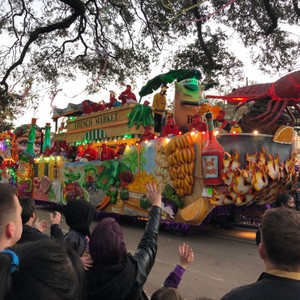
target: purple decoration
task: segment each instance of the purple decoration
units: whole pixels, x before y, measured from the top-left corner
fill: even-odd
[[[62,211],[64,205],[62,205],[52,202],[40,200],[34,199],[36,204],[37,205],[38,205],[50,208],[56,211]]]

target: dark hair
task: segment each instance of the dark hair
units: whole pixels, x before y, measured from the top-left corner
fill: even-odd
[[[72,201],[68,201],[66,205],[63,209],[63,213],[65,216],[66,222],[68,226],[72,229],[77,231],[83,235],[86,236],[90,236],[90,230],[89,228],[94,218],[96,209],[89,203],[85,200],[70,200]]]
[[[0,183],[0,235],[1,235],[4,229],[3,225],[5,224],[7,220],[16,209],[16,207],[14,199],[17,195],[17,191],[15,187],[7,183]]]
[[[100,221],[94,229],[91,236],[90,243],[90,254],[95,264],[108,265],[116,265],[120,264],[125,261],[127,255],[127,251],[126,246],[123,239],[123,231],[121,227],[114,218],[105,218]]]
[[[289,208],[281,207],[267,210],[264,215],[262,220],[261,227],[262,242],[264,246],[269,260],[278,268],[289,271],[298,271],[300,264],[300,213],[297,211]]]
[[[287,205],[288,201],[292,198],[293,198],[292,196],[286,193],[281,193],[283,194],[279,194],[276,198],[275,203],[276,207],[281,207],[279,206]]]
[[[150,299],[151,300],[183,300],[183,298],[178,291],[174,288],[162,287],[154,292]]]
[[[32,197],[28,197],[22,196],[24,197],[19,197],[19,201],[22,208],[21,219],[22,217],[22,224],[26,224],[33,215],[33,214],[35,211],[35,202]]]
[[[13,250],[19,258],[19,266],[14,273],[9,273],[10,265],[10,257],[6,254],[0,252],[0,262],[1,290],[0,298],[6,300],[28,300],[32,299],[47,300],[79,300],[83,299],[84,287],[84,272],[81,261],[76,253],[72,249],[68,248],[57,242],[47,239],[15,246]]]

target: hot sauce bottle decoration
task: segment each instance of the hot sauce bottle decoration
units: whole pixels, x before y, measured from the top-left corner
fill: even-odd
[[[201,155],[202,161],[202,168],[204,184],[207,185],[219,185],[224,183],[221,177],[221,172],[224,167],[223,165],[224,155],[224,150],[222,146],[218,142],[214,134],[214,130],[212,114],[213,113],[209,112],[205,114],[207,122],[208,128],[208,139],[204,147]]]

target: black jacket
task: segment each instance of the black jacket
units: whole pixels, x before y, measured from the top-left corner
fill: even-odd
[[[258,281],[252,284],[240,287],[234,289],[224,296],[223,296],[221,300],[281,300],[285,299],[292,300],[296,300],[300,299],[300,281],[298,280],[281,277],[266,273],[262,273]]]
[[[143,236],[134,255],[128,254],[125,262],[121,265],[96,265],[87,272],[87,276],[88,292],[87,299],[91,300],[95,299],[100,300],[141,300],[148,299],[143,290],[143,286],[154,264],[157,251],[157,238],[160,221],[161,208],[154,206],[150,209],[149,218]]]
[[[35,228],[32,227],[25,224],[23,224],[23,231],[20,239],[17,243],[23,243],[35,241],[44,239],[48,239],[50,238],[48,235],[41,232]],[[58,224],[52,224],[50,228],[50,237],[58,240],[62,240],[63,236],[63,233],[61,229]]]
[[[64,243],[66,244],[74,250],[80,256],[82,256],[87,249],[88,243],[88,237],[83,235],[75,230],[70,229],[69,231],[63,238]]]

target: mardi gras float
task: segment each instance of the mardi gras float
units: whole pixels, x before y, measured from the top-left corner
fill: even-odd
[[[51,146],[43,147],[41,154],[35,156],[31,174],[32,186],[31,194],[37,200],[64,205],[67,201],[82,198],[93,204],[100,213],[110,213],[142,219],[147,217],[150,204],[146,197],[145,182],[155,182],[162,188],[163,202],[163,219],[167,224],[196,225],[202,224],[211,218],[229,214],[233,211],[244,212],[263,209],[274,202],[277,194],[281,192],[292,192],[296,177],[295,166],[297,162],[297,137],[293,129],[295,110],[300,111],[297,104],[300,98],[300,72],[292,73],[273,83],[249,86],[235,90],[227,95],[203,95],[207,90],[216,84],[211,81],[201,83],[201,73],[196,70],[176,70],[158,76],[148,81],[138,94],[142,97],[151,94],[162,86],[175,82],[174,111],[164,110],[165,122],[161,132],[154,132],[154,109],[149,105],[149,101],[140,102],[132,101],[99,109],[96,104],[87,99],[80,104],[70,104],[64,109],[55,109],[53,115],[56,134]],[[240,108],[252,103],[238,121],[226,120],[226,111],[213,103],[213,99],[222,99]],[[66,120],[63,125],[58,126],[60,119]],[[19,187],[25,181],[19,180]]]

